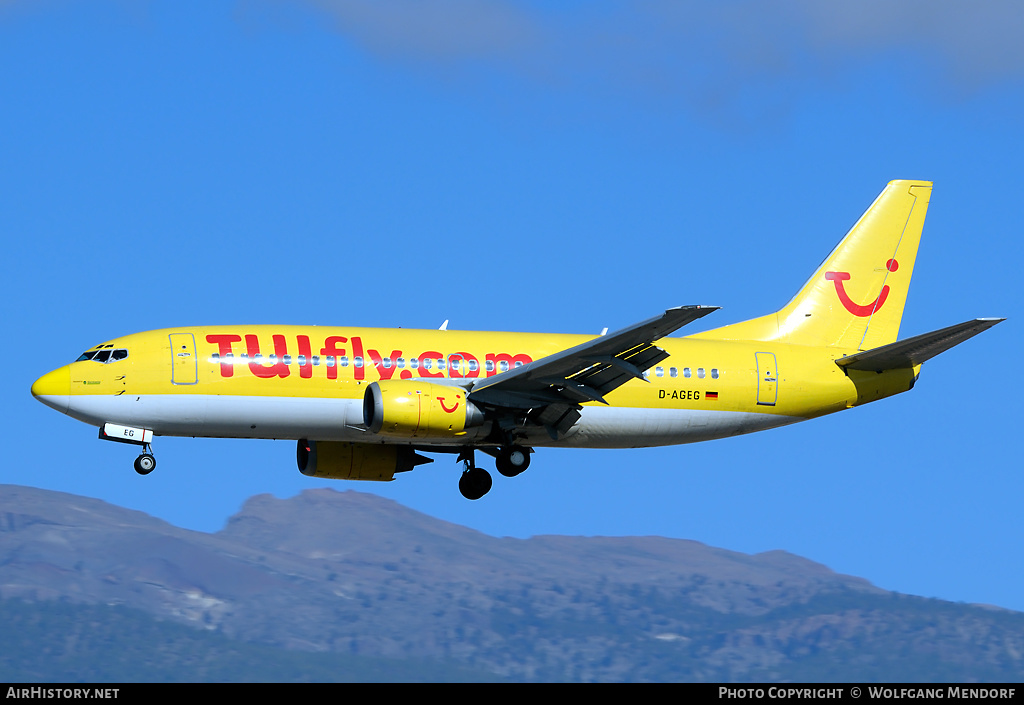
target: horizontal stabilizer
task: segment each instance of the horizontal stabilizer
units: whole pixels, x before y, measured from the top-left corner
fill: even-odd
[[[1001,322],[1005,318],[979,318],[869,350],[840,358],[835,363],[843,368],[868,371],[879,371],[902,368],[910,368],[918,365]]]

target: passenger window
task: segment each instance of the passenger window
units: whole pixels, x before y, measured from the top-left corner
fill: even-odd
[[[660,377],[659,378],[664,376],[664,371],[663,367],[659,366],[655,368],[655,373],[656,377]]]
[[[505,372],[509,370],[509,365],[508,361],[504,360],[503,360],[499,362],[499,368],[501,372]]]
[[[338,360],[341,367],[347,367],[349,363],[349,358],[346,356],[341,356]]]
[[[335,356],[326,356],[326,366],[330,368],[336,367],[335,366],[336,361]]]
[[[413,369],[417,369],[419,366],[419,362],[418,358],[411,358],[410,361],[410,368]]]
[[[320,364],[320,357],[316,355],[312,356],[312,362],[313,366],[319,366]]]
[[[384,357],[382,361],[383,366],[385,369],[389,369],[392,365],[392,361],[390,357]]]
[[[524,366],[522,361],[515,361],[514,363],[514,367],[517,368]]]
[[[678,373],[677,368],[675,367],[670,367],[669,372],[671,378],[676,378]]]
[[[446,368],[446,364],[444,359],[442,358],[438,358],[437,361],[437,369],[440,370],[445,370]]]
[[[396,359],[396,365],[398,369],[404,369],[405,365],[405,358],[400,357]]]
[[[471,372],[475,372],[479,369],[479,365],[477,361],[475,360],[470,360],[469,363],[469,369]]]
[[[691,369],[687,367],[683,369],[683,374],[684,378],[690,378],[691,376]]]
[[[355,368],[362,368],[363,366],[363,358],[360,356],[355,356],[353,360]]]
[[[697,377],[702,380],[705,376],[705,372],[704,368],[698,368],[697,371]]]
[[[719,370],[716,368],[712,368],[711,371],[711,378],[714,379],[718,379],[719,377]]]
[[[494,362],[490,360],[485,361],[485,366],[486,372],[494,372]]]
[[[289,354],[287,354],[282,356],[282,360],[285,365],[291,365],[292,363],[292,356]]]
[[[422,362],[422,367],[427,370],[431,370],[433,365],[433,360],[430,358],[424,358]]]
[[[300,367],[304,367],[307,363],[305,355],[298,355],[297,359],[297,363]]]

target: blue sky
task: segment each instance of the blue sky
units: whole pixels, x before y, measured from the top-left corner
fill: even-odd
[[[1018,2],[992,2],[964,11],[961,3],[869,0],[845,9],[815,2],[595,2],[438,1],[34,2],[0,1],[0,222],[7,371],[2,377],[4,481],[98,497],[191,528],[214,532],[255,493],[286,497],[327,483],[297,473],[292,442],[160,438],[155,446],[160,467],[145,479],[132,472],[133,448],[96,441],[96,431],[32,400],[31,381],[105,339],[152,328],[223,323],[285,323],[457,328],[586,333],[622,327],[679,304],[722,305],[692,331],[762,315],[783,306],[891,178],[931,179],[936,184],[901,331],[907,337],[982,315],[1011,319],[929,363],[912,393],[785,429],[698,445],[634,451],[540,451],[528,472],[513,480],[498,476],[488,497],[471,503],[457,493],[459,466],[444,456],[390,484],[332,483],[331,487],[376,493],[440,518],[496,535],[664,535],[745,552],[784,549],[900,592],[1024,609],[1024,475],[1015,443],[1020,425],[1020,240],[1024,106],[1024,11]]]

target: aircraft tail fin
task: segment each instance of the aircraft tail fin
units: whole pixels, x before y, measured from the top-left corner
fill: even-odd
[[[792,300],[785,307],[774,314],[699,334],[695,337],[715,339],[774,340],[795,344],[835,346],[860,350],[869,350],[894,342],[897,338],[932,188],[932,182],[897,180],[888,185]]]

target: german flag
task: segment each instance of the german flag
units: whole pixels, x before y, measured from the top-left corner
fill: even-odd
[[[716,391],[709,391],[705,393],[705,399],[713,400],[717,400],[718,398],[718,392]]]

